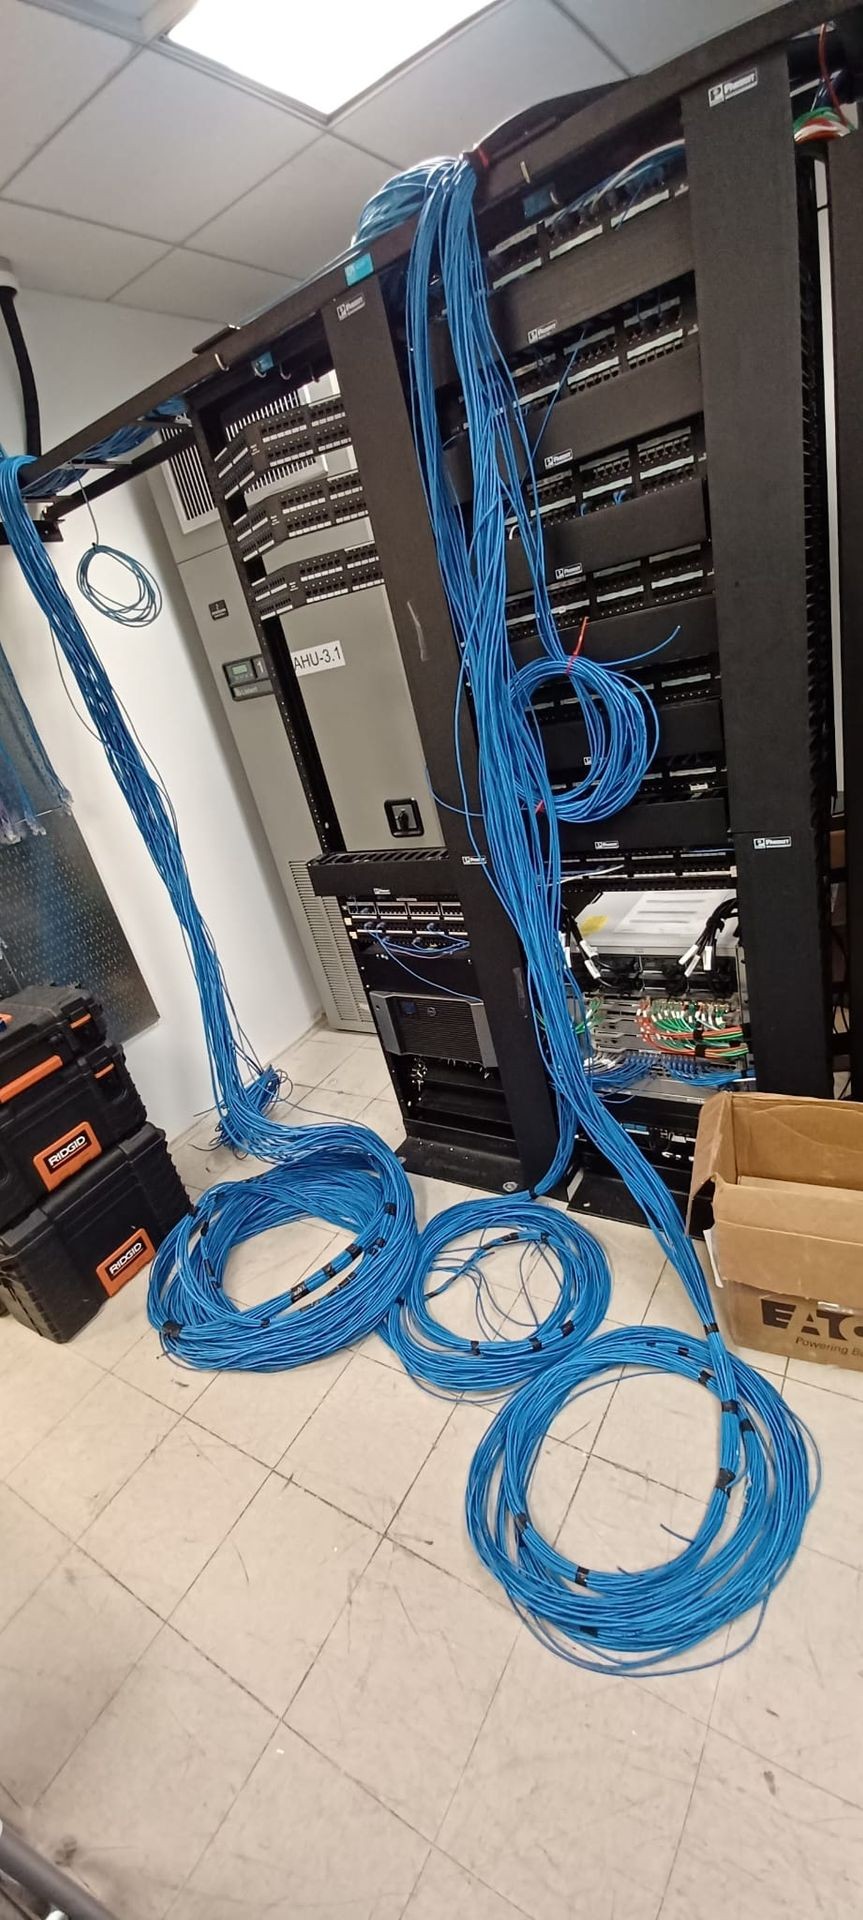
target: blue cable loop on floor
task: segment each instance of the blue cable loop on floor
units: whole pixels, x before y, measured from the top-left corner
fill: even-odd
[[[246,1180],[219,1182],[204,1193],[193,1214],[181,1221],[158,1250],[150,1274],[148,1311],[167,1351],[194,1367],[271,1372],[311,1362],[368,1336],[384,1318],[403,1273],[409,1269],[416,1241],[412,1193],[400,1164],[380,1139],[362,1127],[345,1125],[291,1129],[292,1160]],[[351,1244],[289,1289],[259,1305],[244,1308],[233,1301],[225,1287],[229,1258],[235,1247],[261,1233],[311,1215],[352,1234]]]
[[[721,1380],[715,1366],[720,1342],[691,1339],[669,1328],[644,1326],[610,1331],[585,1343],[509,1398],[481,1440],[469,1472],[466,1498],[467,1526],[478,1553],[535,1634],[572,1663],[609,1673],[657,1674],[715,1664],[749,1644],[760,1626],[764,1606],[793,1559],[817,1483],[817,1455],[807,1429],[769,1382],[746,1363],[725,1353]],[[631,1368],[618,1392],[640,1373],[658,1370],[703,1386],[722,1406],[718,1472],[702,1522],[673,1559],[642,1571],[602,1570],[577,1564],[547,1541],[531,1516],[531,1477],[551,1423],[572,1400],[617,1376],[622,1366]],[[740,1645],[689,1667],[669,1666],[756,1607],[762,1610]],[[815,1487],[810,1497],[808,1444],[815,1461]]]
[[[506,1199],[466,1201],[433,1217],[420,1234],[416,1257],[401,1300],[392,1308],[383,1333],[411,1375],[439,1392],[493,1395],[509,1389],[558,1361],[570,1342],[579,1344],[598,1328],[608,1310],[612,1278],[603,1248],[574,1218],[557,1209],[517,1195]],[[461,1278],[469,1277],[477,1288],[477,1321],[481,1325],[486,1264],[497,1249],[517,1244],[544,1257],[560,1285],[556,1302],[524,1338],[500,1337],[500,1328],[489,1327],[489,1339],[469,1339],[450,1330],[430,1312],[428,1304]],[[524,1301],[532,1312],[528,1277],[521,1282]],[[475,1244],[457,1251],[457,1244],[469,1239]]]
[[[470,687],[478,732],[480,797],[487,846],[475,839],[459,752],[458,709],[454,718],[454,744],[469,832],[488,879],[521,939],[537,1040],[557,1102],[560,1146],[538,1189],[552,1191],[570,1165],[580,1129],[619,1172],[685,1287],[705,1334],[696,1375],[706,1372],[721,1406],[720,1471],[722,1478],[691,1553],[653,1572],[666,1602],[660,1633],[663,1661],[685,1652],[715,1625],[712,1596],[719,1590],[724,1621],[764,1604],[797,1548],[814,1492],[802,1425],[772,1387],[732,1359],[719,1333],[704,1272],[668,1188],[602,1099],[575,1033],[571,1009],[585,1004],[559,941],[562,866],[558,820],[604,820],[635,797],[656,745],[656,715],[645,692],[610,669],[565,653],[555,625],[546,582],[541,515],[526,429],[513,380],[491,328],[484,268],[474,220],[475,174],[469,159],[430,162],[407,274],[405,312],[413,427],[441,572],[462,657],[459,690]],[[466,1516],[473,1543],[539,1632],[553,1620],[567,1640],[580,1640],[584,1617],[560,1600],[560,1584],[579,1580],[569,1562],[550,1560],[530,1537],[516,1563],[531,1579],[517,1591],[499,1505],[504,1497],[521,1541],[526,1473],[498,1487],[499,1449],[490,1437],[481,1445],[471,1470]],[[535,1454],[568,1378],[645,1363],[677,1372],[693,1343],[670,1334],[655,1345],[639,1329],[608,1332],[519,1390],[494,1422],[493,1436],[527,1421]],[[582,782],[563,795],[552,793],[539,727],[528,703],[534,689],[555,674],[568,679],[580,702],[590,745],[590,766]],[[462,393],[473,478],[471,522],[450,489],[438,419],[429,318],[443,304]],[[506,627],[506,540],[515,522],[531,575],[537,631],[546,659],[515,671]],[[650,1666],[659,1640],[649,1615],[640,1629],[640,1576],[616,1576],[596,1631],[602,1647]],[[745,1506],[731,1546],[711,1554],[727,1489],[738,1479],[746,1482]],[[394,181],[372,203],[372,220],[406,208]],[[740,1421],[739,1391],[759,1417]],[[435,1227],[443,1242],[452,1225],[443,1214]],[[417,199],[417,169],[413,169],[406,198]],[[726,1553],[734,1560],[735,1577],[726,1579]],[[402,1353],[414,1353],[402,1329]]]

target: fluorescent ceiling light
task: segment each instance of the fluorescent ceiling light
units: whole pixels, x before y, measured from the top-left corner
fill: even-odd
[[[488,0],[302,0],[301,5],[283,0],[199,0],[167,36],[175,44],[215,62],[245,78],[283,94],[321,114],[329,115],[456,27],[488,7]]]

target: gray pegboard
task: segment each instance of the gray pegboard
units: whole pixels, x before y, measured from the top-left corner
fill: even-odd
[[[5,991],[46,981],[81,983],[103,1002],[111,1036],[122,1043],[154,1023],[159,1016],[74,817],[59,810],[44,817],[45,835],[26,835],[17,844],[0,846],[0,985]]]

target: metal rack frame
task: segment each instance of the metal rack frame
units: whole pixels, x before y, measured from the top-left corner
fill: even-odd
[[[717,563],[716,598],[690,602],[695,627],[720,661],[731,839],[741,896],[756,1067],[761,1085],[780,1091],[828,1095],[831,1086],[825,767],[829,744],[810,710],[810,627],[804,555],[814,496],[823,481],[823,449],[804,447],[801,392],[803,356],[797,170],[791,132],[786,42],[818,21],[808,0],[791,2],[650,74],[606,90],[538,108],[487,142],[490,164],[477,196],[484,245],[503,235],[509,208],[559,171],[584,184],[639,153],[648,135],[683,122],[690,190],[654,222],[632,222],[583,262],[572,255],[493,294],[494,320],[507,351],[560,324],[572,325],[683,273],[695,272],[700,337],[674,359],[596,390],[571,410],[585,448],[611,445],[615,431],[646,432],[675,413],[703,412],[709,451],[709,526],[703,479],[683,480],[669,497],[645,493],[607,514],[549,526],[550,565],[589,569],[712,537]],[[194,360],[27,468],[27,485],[86,453],[120,426],[147,419],[170,397],[185,396],[200,457],[222,520],[322,845],[329,855],[344,851],[344,837],[278,617],[263,617],[216,464],[226,410],[288,374],[297,385],[328,365],[337,375],[433,791],[445,803],[442,825],[516,1141],[517,1163],[500,1162],[500,1183],[533,1182],[549,1164],[556,1137],[554,1105],[537,1045],[519,942],[482,872],[482,844],[460,811],[453,719],[459,684],[459,660],[425,505],[385,286],[408,253],[414,226],[407,224],[338,262],[249,324],[204,343]],[[611,824],[620,847],[715,849],[725,842],[728,820],[724,799],[636,803]],[[652,607],[596,623],[589,643],[608,658],[628,620],[644,646],[667,613]],[[863,8],[853,0],[837,0],[833,13],[855,73],[863,71]],[[757,79],[726,111],[715,113],[710,82],[749,63]],[[609,839],[598,830],[564,827],[562,849],[574,866]],[[469,793],[476,793],[476,737],[466,701],[457,723]],[[95,483],[104,492],[153,464],[160,450],[150,449]],[[45,530],[54,529],[78,501],[61,497],[42,508]],[[441,1172],[440,1158],[428,1146],[413,1163]],[[514,548],[509,589],[519,590],[519,556]],[[371,851],[367,859],[382,868],[393,857]],[[566,401],[554,428],[567,436]],[[316,889],[338,893],[317,874]]]

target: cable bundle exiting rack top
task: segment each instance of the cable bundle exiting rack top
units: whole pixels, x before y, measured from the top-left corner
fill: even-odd
[[[476,174],[471,158],[430,163],[406,280],[406,324],[414,429],[441,572],[462,657],[461,686],[470,685],[478,733],[480,793],[487,848],[473,841],[489,878],[522,941],[538,1042],[558,1101],[559,1149],[540,1187],[548,1192],[570,1164],[577,1129],[581,1128],[620,1173],[686,1287],[706,1337],[699,1357],[721,1406],[720,1474],[722,1499],[738,1480],[746,1487],[737,1578],[728,1586],[725,1619],[765,1602],[798,1545],[811,1496],[806,1445],[799,1425],[767,1383],[759,1383],[757,1425],[738,1403],[740,1372],[719,1335],[704,1274],[667,1187],[595,1091],[572,1022],[571,1003],[584,1004],[560,945],[561,858],[557,819],[601,819],[623,807],[639,788],[650,754],[647,729],[654,723],[640,690],[579,656],[568,658],[557,633],[546,587],[542,528],[527,432],[513,381],[491,328],[484,271],[474,218]],[[592,1652],[598,1630],[579,1593],[558,1620],[558,1582],[579,1585],[579,1569],[538,1553],[523,1510],[524,1483],[510,1487],[504,1455],[504,1496],[496,1490],[497,1455],[490,1443],[480,1450],[471,1475],[468,1522],[477,1549],[489,1558],[514,1601],[540,1620],[556,1620],[566,1635]],[[569,679],[583,707],[592,759],[585,780],[562,799],[551,790],[540,734],[528,704],[534,687],[555,673]],[[720,1571],[709,1553],[718,1533],[713,1501],[691,1558],[672,1562],[655,1575],[668,1604],[661,1637],[664,1659],[692,1646],[692,1617],[702,1623]],[[473,481],[472,516],[468,523],[449,486],[437,409],[431,347],[431,319],[445,311],[464,405]],[[531,575],[536,623],[545,658],[537,668],[514,671],[506,630],[506,517],[514,516]],[[652,1636],[638,1637],[637,1593],[624,1584],[608,1592],[602,1645],[652,1657]],[[632,1335],[612,1333],[583,1349],[583,1367],[629,1365],[635,1356]],[[512,1421],[526,1391],[541,1410],[544,1382],[554,1396],[558,1374],[554,1367],[508,1404],[496,1426]],[[667,1365],[677,1336],[668,1331],[654,1350]],[[782,1518],[780,1553],[771,1542],[778,1515]],[[399,205],[398,182],[386,190],[387,205]],[[471,832],[467,793],[462,779],[463,803]]]

